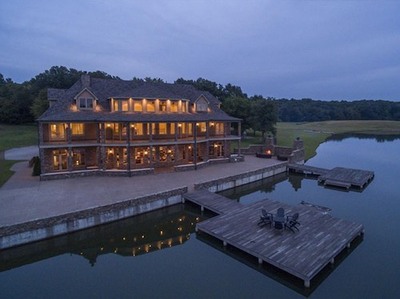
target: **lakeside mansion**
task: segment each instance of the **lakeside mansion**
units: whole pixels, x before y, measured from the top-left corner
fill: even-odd
[[[143,82],[92,78],[88,75],[83,75],[70,89],[48,89],[49,109],[38,119],[39,133],[39,152],[41,163],[41,179],[47,179],[88,175],[120,175],[129,176],[137,174],[150,173],[163,169],[178,170],[194,169],[207,163],[229,161],[231,142],[237,142],[239,148],[241,127],[240,120],[230,116],[221,110],[219,100],[208,92],[198,90],[191,85]]]

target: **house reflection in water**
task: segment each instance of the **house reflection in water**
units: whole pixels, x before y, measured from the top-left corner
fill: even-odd
[[[30,244],[6,250],[0,252],[0,271],[4,271],[67,253],[76,254],[88,259],[91,265],[94,266],[98,256],[108,254],[117,254],[123,256],[135,256],[140,255],[182,244],[190,238],[190,234],[194,232],[196,223],[208,216],[199,215],[199,210],[186,205],[176,205],[171,207],[140,215],[124,220],[51,239]]]

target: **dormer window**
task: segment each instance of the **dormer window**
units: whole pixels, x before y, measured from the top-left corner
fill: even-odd
[[[97,99],[95,95],[89,90],[86,88],[77,94],[74,98],[76,105],[73,106],[77,107],[74,109],[81,110],[94,110],[94,108],[96,108]]]
[[[176,113],[178,112],[178,103],[174,101],[172,101],[170,107],[171,112]]]
[[[166,101],[160,101],[159,104],[159,108],[160,112],[167,112],[167,105]]]
[[[113,100],[113,110],[116,111],[121,111],[125,112],[129,111],[129,104],[128,100]]]
[[[198,98],[196,102],[196,112],[207,112],[208,110],[208,102],[204,96],[202,96]]]
[[[155,102],[153,101],[149,101],[149,100],[147,101],[146,110],[148,112],[155,112]]]
[[[79,98],[79,109],[93,109],[93,99],[91,98]]]

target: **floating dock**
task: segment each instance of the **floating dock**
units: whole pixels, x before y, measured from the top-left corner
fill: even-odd
[[[220,215],[197,224],[196,231],[205,233],[223,242],[223,246],[232,246],[256,258],[260,264],[265,263],[272,265],[302,280],[305,287],[309,288],[312,279],[328,265],[335,262],[335,258],[346,248],[351,246],[352,241],[363,234],[363,225],[340,219],[335,218],[328,214],[324,213],[313,207],[300,204],[293,206],[270,200],[265,200],[247,205],[243,205],[235,201],[205,190],[201,190],[183,195],[186,201],[192,202],[206,209],[219,213]],[[295,233],[289,230],[279,231],[267,225],[261,228],[258,224],[262,208],[273,214],[280,207],[284,208],[287,214],[299,213],[300,231]],[[223,201],[231,202],[231,204],[222,205]]]
[[[286,169],[290,172],[299,173],[303,174],[317,177],[319,183],[325,186],[330,186],[343,188],[347,189],[354,188],[364,189],[374,178],[374,172],[365,170],[345,168],[341,167],[336,167],[332,169],[327,169],[315,167],[307,165],[295,164],[288,164]]]

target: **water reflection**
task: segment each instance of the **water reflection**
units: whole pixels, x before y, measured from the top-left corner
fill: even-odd
[[[74,233],[6,250],[0,252],[0,271],[4,271],[67,253],[78,255],[88,260],[91,266],[94,266],[98,257],[102,255],[111,254],[115,254],[123,256],[135,256],[144,254],[182,244],[190,238],[190,234],[194,232],[196,223],[208,217],[206,214],[200,215],[198,210],[186,205],[177,205],[170,207],[123,220]]]
[[[350,138],[354,138],[362,140],[363,139],[370,139],[374,140],[378,142],[391,142],[400,139],[400,135],[399,134],[385,135],[367,134],[347,133],[343,133],[341,134],[335,134],[327,138],[327,141],[341,141]]]
[[[266,178],[265,179],[248,184],[229,189],[219,193],[220,194],[227,197],[238,201],[247,195],[253,194],[253,193],[258,191],[262,193],[270,193],[275,190],[276,184],[287,180],[287,176],[286,173],[281,173],[274,176]],[[244,202],[241,200],[242,204]]]
[[[270,278],[287,287],[305,297],[309,297],[328,276],[337,269],[340,265],[363,241],[363,235],[357,237],[351,242],[351,246],[342,250],[335,258],[335,264],[329,264],[322,269],[311,281],[311,286],[308,288],[304,286],[304,281],[272,265],[265,263],[260,265],[255,257],[244,252],[234,247],[228,247],[223,246],[222,242],[206,234],[196,234],[196,238],[223,253]]]

